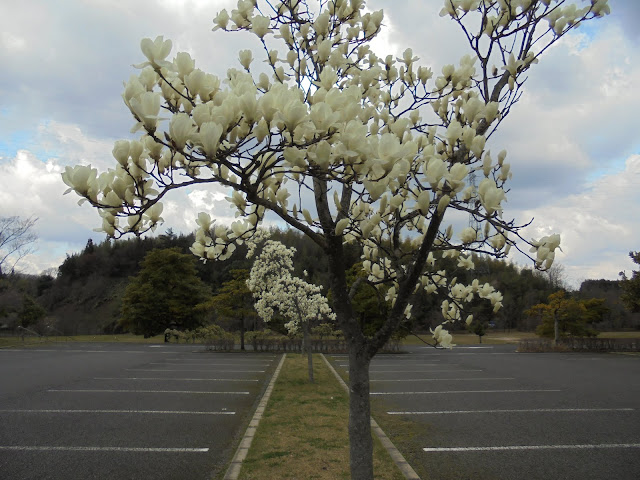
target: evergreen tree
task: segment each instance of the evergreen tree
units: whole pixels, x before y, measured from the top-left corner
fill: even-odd
[[[22,308],[18,315],[21,327],[28,327],[37,323],[46,316],[47,313],[45,309],[39,304],[29,295],[25,293],[23,297],[23,301]]]
[[[209,293],[207,288],[196,274],[195,261],[191,255],[180,253],[178,248],[152,250],[147,254],[141,264],[141,269],[137,276],[131,278],[124,295],[122,307],[122,316],[120,323],[123,328],[137,334],[142,334],[147,337],[159,334],[171,326],[178,329],[193,329],[201,323],[202,315],[195,306],[205,301]]]
[[[627,278],[624,272],[621,272],[622,281],[621,286],[624,292],[621,298],[624,303],[631,312],[640,312],[640,270],[637,271],[633,271],[631,278]],[[629,255],[632,260],[636,265],[640,265],[640,252],[630,252]]]
[[[249,277],[249,271],[245,269],[235,269],[230,271],[232,278],[224,283],[215,296],[200,307],[202,310],[213,309],[222,316],[234,319],[238,321],[240,334],[241,350],[245,350],[244,341],[244,336],[246,328],[246,320],[257,317],[257,313],[253,307],[254,302],[252,293],[249,289],[246,282]]]

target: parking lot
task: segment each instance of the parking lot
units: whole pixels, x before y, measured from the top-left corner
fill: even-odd
[[[519,354],[512,345],[511,346],[457,347],[450,351],[413,347],[410,354],[376,356],[371,366],[371,397],[389,421],[392,417],[411,423],[411,438],[394,438],[392,432],[386,431],[413,467],[423,473],[423,478],[459,479],[598,479],[637,480],[640,476],[640,357],[611,354]],[[346,371],[348,365],[346,356],[329,356],[335,367]],[[385,418],[376,418],[384,428]]]
[[[184,345],[68,344],[43,348],[0,349],[0,479],[207,479],[224,471],[247,424],[259,396],[275,369],[277,356],[262,354],[228,354],[204,352],[202,346]]]

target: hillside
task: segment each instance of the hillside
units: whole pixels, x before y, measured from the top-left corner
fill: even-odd
[[[41,333],[73,335],[78,334],[118,333],[122,331],[119,325],[122,298],[130,277],[135,276],[146,253],[153,249],[176,247],[188,254],[194,235],[177,235],[169,233],[156,237],[110,241],[106,240],[97,245],[89,241],[82,252],[70,254],[60,266],[55,278],[47,275],[33,276],[16,274],[0,278],[0,324],[5,332],[14,331],[19,324]],[[527,317],[523,312],[533,305],[544,301],[555,289],[548,275],[501,261],[485,258],[475,258],[476,272],[457,271],[458,281],[467,283],[475,276],[482,282],[488,282],[504,294],[503,307],[496,316],[481,303],[474,307],[474,316],[495,329],[534,330],[538,319]],[[626,311],[620,300],[620,282],[603,280],[586,280],[575,295],[581,298],[605,298],[608,311],[594,327],[602,329],[618,329],[633,328],[638,320]],[[295,261],[297,275],[301,275],[303,270],[307,271],[311,282],[325,287],[328,283],[328,268],[318,247],[308,239],[292,231],[273,230],[271,237],[297,249]],[[246,248],[240,246],[226,262],[196,262],[198,275],[215,295],[223,283],[231,279],[231,270],[240,268],[249,269],[252,265],[246,258]],[[416,296],[409,330],[423,331],[440,322],[439,298],[421,293]],[[349,250],[348,264],[353,265],[360,260],[360,253],[355,246]]]

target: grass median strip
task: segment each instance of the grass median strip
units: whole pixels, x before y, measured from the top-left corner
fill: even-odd
[[[349,479],[349,446],[347,426],[348,418],[348,395],[337,382],[320,357],[314,354],[314,375],[316,383],[308,384],[306,356],[288,354],[279,377],[240,473],[239,480],[303,479]],[[403,476],[377,439],[374,437],[374,462],[375,478],[382,480],[404,480]]]

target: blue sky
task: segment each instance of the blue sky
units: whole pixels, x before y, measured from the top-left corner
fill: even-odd
[[[233,8],[233,1],[175,0],[67,0],[60,2],[37,0],[4,5],[0,25],[0,60],[4,68],[0,81],[0,215],[39,216],[38,233],[40,238],[38,252],[23,261],[22,269],[33,273],[59,265],[66,253],[81,250],[89,237],[98,242],[104,237],[92,230],[99,225],[99,215],[88,206],[78,207],[72,195],[62,196],[66,188],[59,177],[65,165],[92,164],[102,170],[112,166],[111,150],[114,140],[130,137],[131,117],[121,99],[122,83],[137,71],[130,66],[144,60],[139,50],[140,38],[162,35],[173,40],[175,51],[190,51],[200,68],[222,76],[227,67],[237,67],[237,51],[248,48],[260,50],[252,35],[211,33],[212,19],[221,8]],[[640,107],[640,35],[636,23],[640,16],[640,3],[635,0],[610,0],[613,15],[579,29],[547,52],[531,72],[524,96],[491,141],[491,150],[507,149],[514,176],[505,212],[523,222],[536,218],[526,234],[536,238],[557,231],[563,236],[563,252],[557,257],[574,287],[585,278],[617,278],[618,271],[632,269],[627,252],[640,249],[640,139],[636,117]],[[439,72],[443,64],[456,62],[467,50],[454,23],[438,16],[441,1],[369,1],[370,9],[384,8],[386,30],[374,47],[381,54],[399,54],[410,46],[421,62]],[[223,191],[212,189],[177,193],[165,205],[166,228],[187,232],[195,229],[197,212],[206,210],[221,221],[232,221]]]

